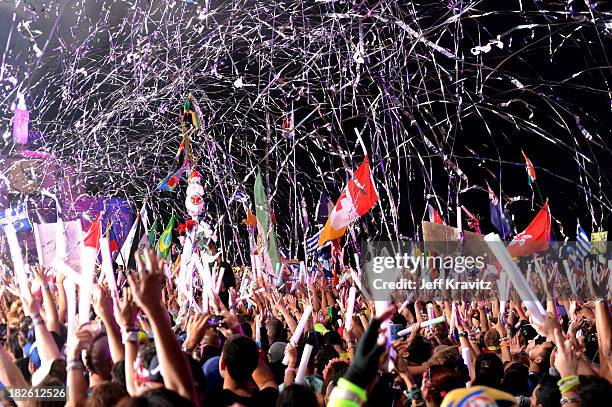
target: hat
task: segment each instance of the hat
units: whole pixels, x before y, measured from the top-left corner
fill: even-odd
[[[270,362],[271,363],[281,362],[284,357],[285,349],[288,343],[284,342],[274,342],[270,347],[268,351],[268,355]]]
[[[450,391],[444,398],[440,407],[503,407],[516,405],[515,397],[508,393],[485,386],[474,386],[469,388],[461,388]]]
[[[223,378],[219,370],[219,356],[216,356],[209,359],[203,364],[202,369],[205,378],[204,393],[209,394],[220,392],[223,388]]]
[[[316,331],[324,335],[329,331],[322,323],[316,323],[314,326],[315,331]]]
[[[34,367],[38,369],[41,365],[41,361],[38,350],[36,341],[29,347],[29,352],[27,356],[29,357],[31,362],[33,363]]]

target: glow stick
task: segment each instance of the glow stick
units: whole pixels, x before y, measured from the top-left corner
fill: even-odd
[[[313,348],[311,344],[306,344],[303,350],[297,373],[296,372],[295,383],[297,384],[301,384],[304,382],[306,370],[308,365]]]
[[[98,252],[97,252],[96,248],[88,246],[81,246],[81,283],[79,289],[79,313],[78,324],[80,325],[89,322],[89,315],[92,299],[93,281],[95,270],[95,265]]]
[[[471,353],[470,348],[466,347],[462,347],[461,350],[462,357],[465,365],[468,369],[470,373],[470,376],[472,376],[471,361]]]
[[[530,286],[518,269],[507,249],[496,233],[490,233],[483,238],[487,243],[489,247],[506,272],[510,280],[517,291],[521,299],[534,319],[539,324],[543,324],[546,313],[544,308],[538,299]]]
[[[347,308],[346,312],[345,325],[345,330],[350,331],[352,327],[352,320],[355,302],[356,296],[356,288],[353,286],[351,286],[349,292]]]
[[[455,331],[454,330],[456,325],[457,318],[456,320],[456,303],[454,302],[452,302],[451,311],[450,328],[449,330],[451,333]]]
[[[351,267],[350,272],[350,274],[355,284],[359,290],[359,291],[363,293],[361,282],[353,269]]]
[[[441,316],[436,318],[421,322],[420,325],[421,328],[425,328],[430,326],[433,325],[444,322],[447,318],[445,316]],[[412,331],[412,327],[409,327],[405,329],[398,332],[398,336],[404,336],[410,334]]]
[[[102,257],[102,272],[103,272],[112,295],[116,298],[119,298],[116,281],[113,268],[109,245],[109,239],[103,236],[100,240],[100,245]]]
[[[429,303],[427,305],[427,311],[428,319],[430,320],[435,318],[434,308],[433,304]]]
[[[11,255],[14,270],[17,280],[21,296],[26,298],[30,296],[28,285],[28,281],[22,256],[20,247],[17,238],[16,232],[12,224],[6,224],[4,228]]]
[[[275,286],[278,288],[282,283],[281,275],[282,265],[281,263],[277,263],[276,265],[275,278]]]
[[[291,343],[297,344],[301,338],[303,331],[304,330],[312,311],[312,305],[307,305],[304,310],[304,312],[301,317],[295,331],[292,336],[290,340]],[[282,362],[285,365],[289,364],[286,355]]]
[[[386,349],[392,350],[391,344],[391,340],[390,329],[391,323],[389,319],[387,319],[381,323],[381,332],[378,337],[377,343],[380,345],[384,345]],[[375,310],[377,318],[381,317],[390,306],[390,301],[375,301]],[[391,367],[390,362],[393,355],[389,353],[385,365],[388,371]]]
[[[220,288],[225,271],[225,267],[220,267],[219,276],[216,285],[215,289],[215,293],[218,294],[220,290]]]
[[[67,305],[67,338],[73,338],[76,327],[76,306],[77,302],[76,293],[76,286],[75,282],[68,278],[64,282],[64,286],[66,295]],[[69,343],[72,341],[68,341]]]

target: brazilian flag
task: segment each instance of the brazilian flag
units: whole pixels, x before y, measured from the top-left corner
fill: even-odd
[[[173,214],[169,222],[161,236],[157,244],[157,250],[158,256],[163,259],[167,259],[170,253],[170,249],[172,244],[172,232],[175,220]]]

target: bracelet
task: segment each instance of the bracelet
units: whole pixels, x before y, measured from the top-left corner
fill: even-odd
[[[36,326],[43,324],[44,324],[44,320],[39,315],[33,318],[32,319],[33,325]]]
[[[85,370],[84,365],[81,361],[77,362],[71,363],[68,364],[66,369],[67,371],[78,370],[83,371]]]
[[[122,343],[125,344],[128,342],[134,342],[134,343],[138,342],[138,332],[136,331],[129,331],[127,332],[123,332],[122,335]]]
[[[344,378],[340,378],[337,387],[342,390],[346,391],[358,397],[361,401],[361,403],[365,403],[367,400],[367,394],[365,390],[356,385]]]
[[[408,390],[404,391],[404,394],[409,401],[415,401],[422,400],[422,395],[421,390],[416,386],[418,385],[413,385],[410,390]]]
[[[575,397],[564,397],[560,399],[560,404],[561,406],[565,404],[579,402],[579,400],[580,400],[578,396],[573,396]]]
[[[295,368],[291,368],[287,367],[285,370],[285,374],[289,373],[287,372],[294,373],[294,375],[297,371],[297,369]]]
[[[578,376],[574,375],[570,375],[558,381],[557,384],[559,388],[560,393],[564,393],[569,391],[573,389],[579,385],[580,383]]]

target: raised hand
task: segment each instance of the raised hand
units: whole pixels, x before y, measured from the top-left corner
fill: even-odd
[[[141,276],[137,277],[134,273],[130,273],[127,278],[131,291],[134,302],[144,311],[148,312],[152,310],[156,310],[161,307],[161,293],[162,289],[161,278],[161,271],[163,268],[163,261],[156,257],[154,250],[149,249],[144,252],[145,259],[144,264],[140,254],[135,255],[136,262]]]
[[[91,328],[90,323],[86,323],[81,325],[80,325],[74,334],[74,337],[70,339],[70,343],[68,347],[69,351],[69,358],[76,359],[80,358],[81,352],[89,347],[92,342],[93,338],[93,334]]]
[[[116,298],[113,298],[116,311],[117,322],[124,330],[136,328],[136,323],[139,311],[140,311],[136,304],[134,302],[132,298],[131,290],[127,287],[123,291],[123,298],[120,300]]]
[[[557,348],[554,365],[562,378],[572,375],[576,375],[578,370],[578,366],[582,353],[579,349],[575,341],[575,338],[570,337],[569,339],[564,338],[559,328],[555,328],[553,332]]]
[[[110,293],[107,287],[103,286],[96,285],[94,289],[93,296],[93,306],[95,313],[103,319],[108,319],[112,317],[112,301]]]
[[[187,324],[186,331],[187,335],[184,343],[184,347],[188,352],[192,352],[200,343],[205,334],[207,323],[211,315],[198,314],[200,315],[193,315],[188,319]]]

